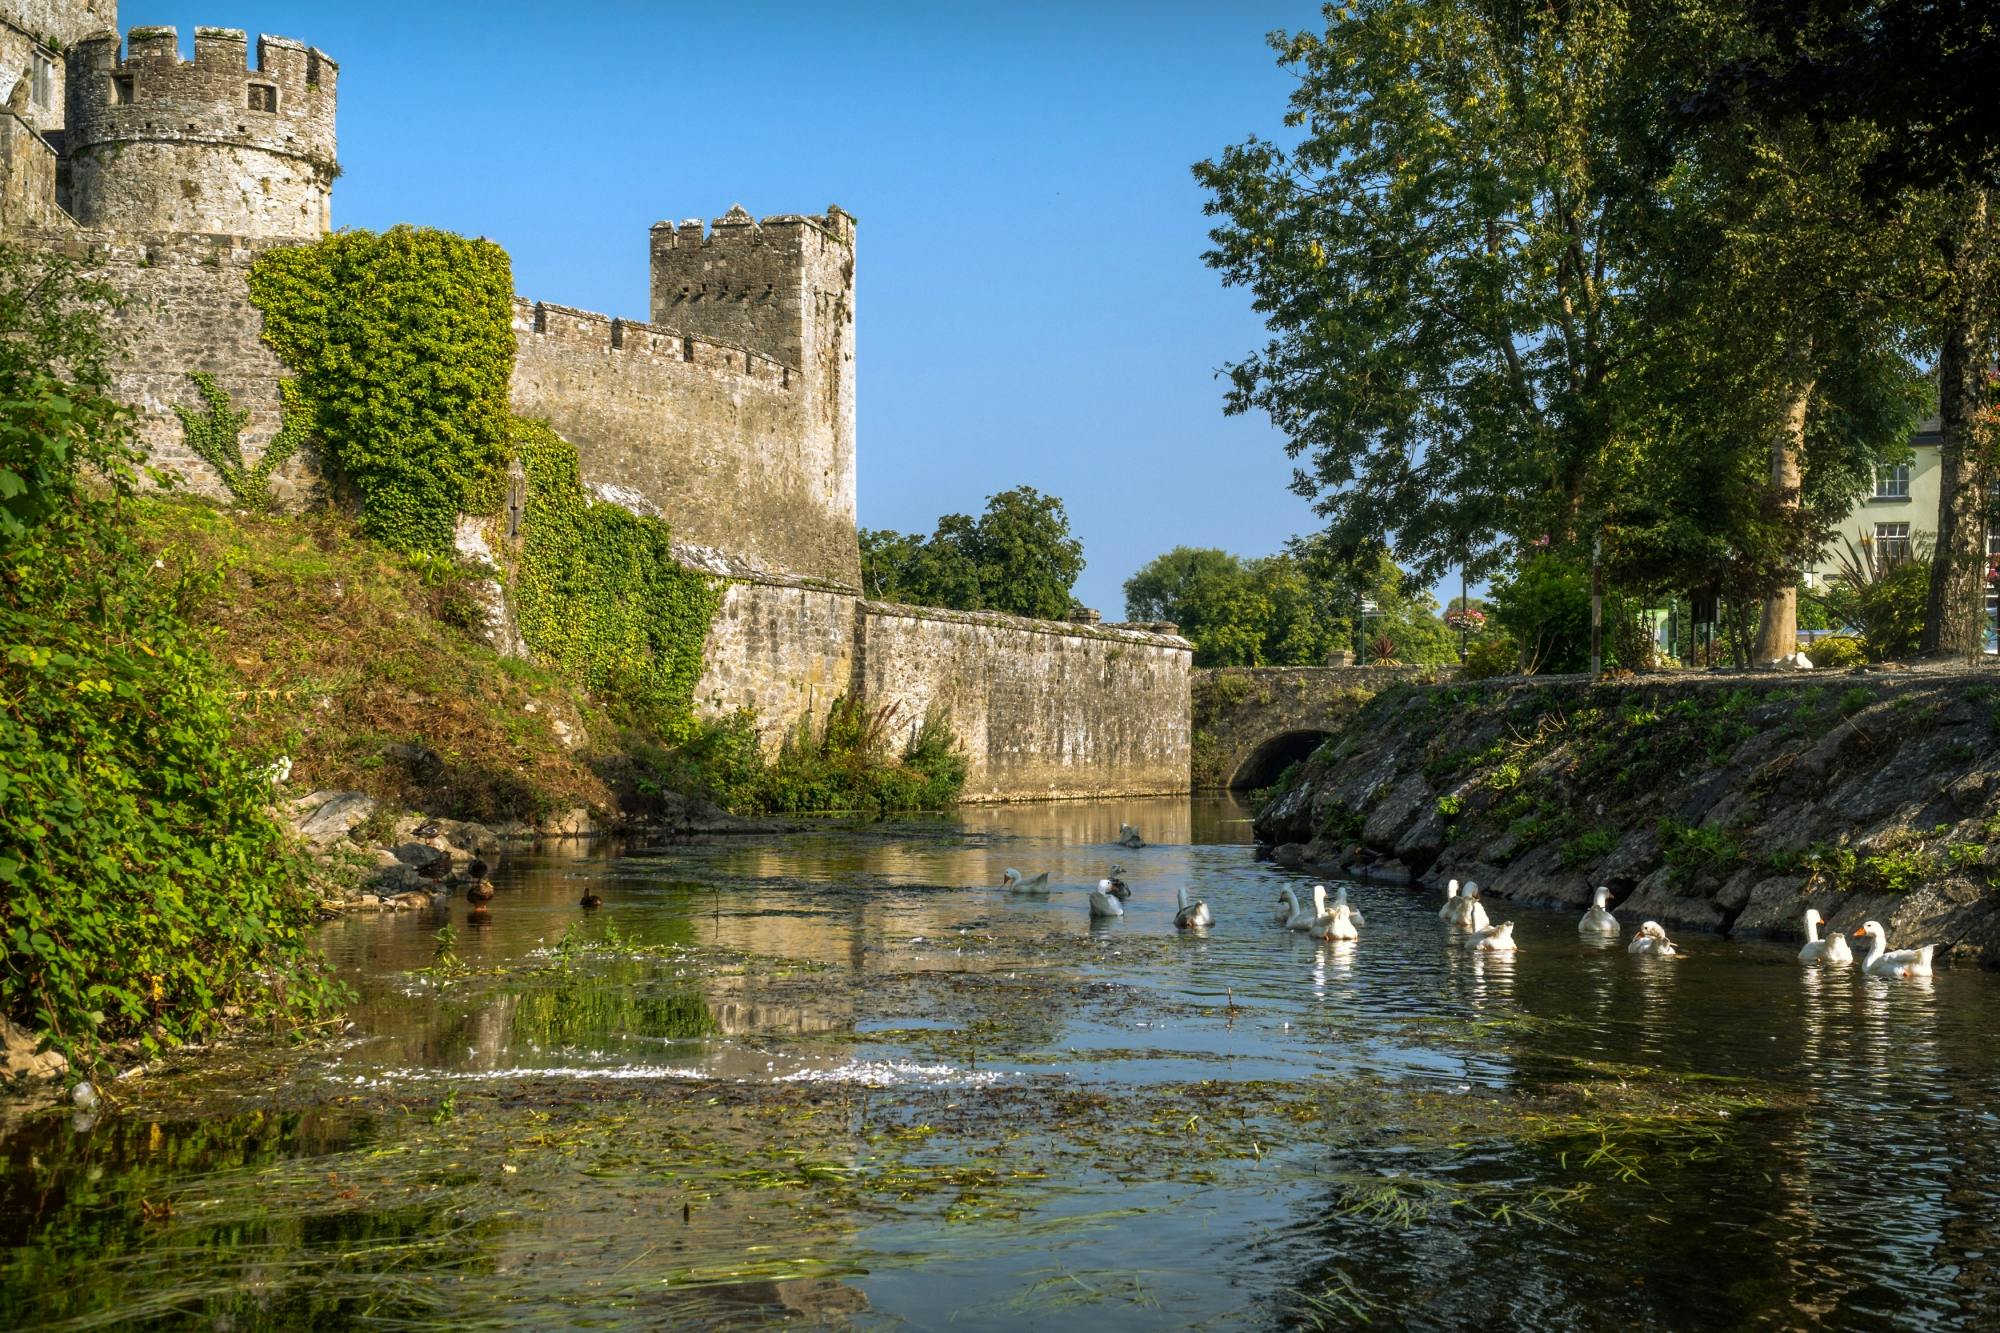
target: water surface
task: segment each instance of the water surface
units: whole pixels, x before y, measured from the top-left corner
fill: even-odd
[[[1322,945],[1271,923],[1277,890],[1311,881],[1250,860],[1245,812],[1221,800],[1005,808],[627,855],[601,851],[508,860],[491,911],[347,918],[326,928],[325,946],[359,990],[350,1031],[318,1047],[206,1055],[178,1073],[115,1087],[117,1114],[16,1121],[0,1137],[0,1327],[569,1328],[712,1326],[790,1318],[831,1325],[1164,1327],[1989,1327],[1996,1280],[1994,978],[1964,969],[1903,985],[1799,969],[1789,948],[1690,936],[1684,961],[1643,960],[1576,935],[1573,917],[1496,904],[1524,947],[1511,961],[1451,948],[1427,894],[1356,886],[1368,922],[1358,945]],[[1136,892],[1123,919],[1092,924],[1083,888],[1118,862]],[[1209,900],[1218,925],[1198,937],[1172,929],[1177,887]],[[1052,873],[1046,897],[998,889],[1008,866]],[[1122,820],[1156,840],[1137,852],[1112,845]]]

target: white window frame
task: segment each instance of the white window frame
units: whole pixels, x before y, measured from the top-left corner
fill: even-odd
[[[1910,495],[1910,464],[1882,465],[1877,467],[1874,499],[1908,499]]]
[[[1875,526],[1875,551],[1879,560],[1886,564],[1908,559],[1913,556],[1911,525],[1907,522],[1877,522]]]
[[[33,47],[29,59],[30,99],[32,104],[38,111],[55,111],[56,92],[55,83],[55,65],[53,57],[39,47]]]

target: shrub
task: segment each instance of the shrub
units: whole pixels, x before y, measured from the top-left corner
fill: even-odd
[[[1461,679],[1476,680],[1513,674],[1517,673],[1518,647],[1511,636],[1504,634],[1492,634],[1469,645],[1461,673]]]
[[[1617,837],[1607,829],[1594,829],[1577,836],[1564,846],[1561,852],[1561,863],[1565,869],[1574,869],[1590,863],[1606,855],[1617,846]]]
[[[1869,659],[1863,642],[1852,635],[1832,635],[1815,639],[1806,650],[1808,657],[1816,667],[1826,669],[1842,669],[1858,666]]]
[[[1510,577],[1493,585],[1493,606],[1496,620],[1520,646],[1518,655],[1531,671],[1557,673],[1580,672],[1588,669],[1590,645],[1590,582],[1587,570],[1546,553],[1523,561]]]
[[[103,317],[109,297],[62,262],[0,249],[0,513],[0,887],[0,1005],[87,1069],[109,1044],[134,1039],[147,1050],[212,1034],[226,1005],[274,1022],[315,1018],[339,998],[306,942],[313,912],[301,861],[271,810],[270,757],[237,744],[234,700],[183,609],[202,594],[202,579],[161,577],[133,537],[128,516],[134,459],[124,412],[108,400]]]

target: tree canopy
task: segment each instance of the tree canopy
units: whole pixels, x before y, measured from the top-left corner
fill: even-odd
[[[989,496],[985,512],[977,519],[960,514],[944,515],[929,538],[882,529],[860,531],[863,591],[872,598],[964,610],[988,610],[1047,619],[1067,617],[1074,605],[1072,589],[1085,564],[1081,543],[1073,537],[1062,500],[1023,486]]]
[[[1352,565],[1326,561],[1315,543],[1306,542],[1279,556],[1245,559],[1214,548],[1177,547],[1146,564],[1125,583],[1126,615],[1132,620],[1172,620],[1195,647],[1195,666],[1323,665],[1332,649],[1360,650],[1365,661],[1383,655],[1374,650],[1386,646],[1394,660],[1407,663],[1440,663],[1455,660],[1456,637],[1435,616],[1435,605],[1428,596],[1407,590],[1405,577],[1385,555],[1378,558],[1367,577],[1356,578]],[[1363,616],[1363,601],[1373,608]]]

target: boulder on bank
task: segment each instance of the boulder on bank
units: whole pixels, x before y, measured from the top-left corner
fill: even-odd
[[[53,1050],[39,1050],[40,1040],[37,1035],[0,1014],[0,1081],[22,1080],[39,1083],[61,1078],[69,1071],[69,1063],[61,1053]]]
[[[315,845],[325,845],[343,837],[373,814],[376,808],[374,799],[359,791],[317,791],[291,802],[291,820],[294,830],[307,841]]]

